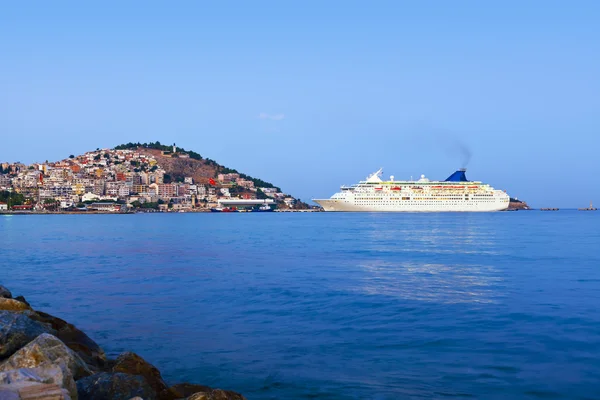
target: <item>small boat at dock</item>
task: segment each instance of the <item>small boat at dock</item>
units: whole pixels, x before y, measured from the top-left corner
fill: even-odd
[[[211,208],[211,212],[237,212],[237,208],[233,207],[219,207],[215,208]]]

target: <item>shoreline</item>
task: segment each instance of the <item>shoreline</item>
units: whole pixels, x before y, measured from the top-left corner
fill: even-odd
[[[222,214],[220,213],[213,213],[209,210],[179,211],[166,211],[143,212],[114,212],[96,211],[52,212],[44,211],[40,212],[30,211],[7,211],[0,212],[0,216],[55,215],[127,215],[150,214]],[[329,214],[345,214],[349,213],[360,214],[462,214],[467,213],[478,214],[497,213],[521,211],[547,211],[543,209],[528,208],[526,209],[520,208],[511,208],[503,210],[480,212],[443,211],[432,211],[420,212],[416,211],[404,212],[329,212]],[[273,213],[324,213],[324,211],[311,209],[307,210],[302,209],[300,210],[274,210]],[[553,211],[596,211],[594,210],[582,210],[575,208],[561,208]],[[222,213],[225,214],[246,214],[243,212],[234,212],[232,213]]]
[[[217,213],[212,213],[209,208],[208,210],[180,211],[170,211],[166,212],[162,211],[146,212],[137,212],[133,211],[129,212],[117,212],[95,211],[72,211],[63,212],[65,211],[54,212],[42,211],[38,212],[34,211],[18,211],[0,212],[0,215],[10,215],[8,216],[17,215],[125,215],[148,214],[193,214],[198,213],[202,214],[206,213],[213,214],[219,214]],[[273,210],[274,213],[316,213],[321,212],[320,210]],[[227,214],[237,214],[235,213],[224,213]],[[257,213],[249,213],[253,215]]]
[[[0,399],[21,400],[83,400],[87,399],[102,400],[122,399],[153,400],[246,400],[244,396],[234,391],[217,389],[198,384],[186,383],[167,385],[158,369],[133,352],[124,352],[115,359],[107,358],[103,349],[92,339],[73,325],[59,318],[41,311],[35,311],[23,296],[13,297],[8,289],[0,284]]]

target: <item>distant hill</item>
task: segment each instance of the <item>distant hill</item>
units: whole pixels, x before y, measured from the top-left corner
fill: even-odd
[[[135,150],[140,153],[149,155],[156,159],[158,163],[165,171],[165,182],[182,182],[185,177],[192,177],[195,182],[202,184],[209,184],[211,179],[216,179],[219,174],[237,173],[242,178],[253,182],[256,188],[269,188],[276,189],[277,192],[283,193],[280,188],[271,183],[255,177],[242,173],[235,169],[224,166],[209,158],[204,157],[194,151],[187,150],[174,144],[170,146],[162,144],[159,141],[147,143],[127,143],[115,147],[114,150]],[[268,198],[260,189],[255,193],[241,187],[237,186],[228,188],[232,195],[254,194],[259,198]],[[298,199],[296,199],[292,208],[297,209],[307,209],[311,207],[308,204]],[[283,201],[278,201],[278,208],[287,208]]]
[[[211,178],[216,178],[218,174],[237,173],[243,178],[254,182],[255,187],[274,188],[281,192],[280,188],[269,182],[241,173],[235,169],[226,167],[209,158],[202,157],[199,153],[187,150],[177,145],[175,154],[173,154],[173,149],[174,145],[170,146],[164,145],[157,141],[153,143],[129,143],[116,146],[114,150],[131,150],[135,149],[141,153],[152,155],[165,170],[171,180],[176,181],[182,180],[186,176],[194,178],[195,182],[207,184]]]

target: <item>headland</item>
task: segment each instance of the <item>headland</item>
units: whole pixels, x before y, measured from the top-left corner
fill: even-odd
[[[26,214],[31,213],[65,213],[78,214],[99,213],[124,214],[143,211],[180,212],[204,212],[233,205],[242,211],[259,211],[261,206],[276,210],[302,210],[311,208],[305,203],[286,193],[271,183],[224,166],[193,151],[188,151],[175,145],[167,146],[155,143],[129,143],[110,149],[98,149],[54,162],[35,163],[28,165],[19,162],[11,163],[0,163],[0,213]]]

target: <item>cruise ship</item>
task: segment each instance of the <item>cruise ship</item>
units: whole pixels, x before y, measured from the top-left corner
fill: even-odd
[[[339,192],[335,194],[329,199],[312,199],[327,211],[338,212],[342,211],[351,212],[484,212],[505,210],[509,205],[510,197],[505,193],[479,181],[469,181],[466,177],[466,169],[461,169],[455,172],[444,181],[431,181],[422,174],[419,180],[401,181],[396,181],[392,175],[388,181],[381,180],[382,168],[357,184],[350,186],[342,186]]]

